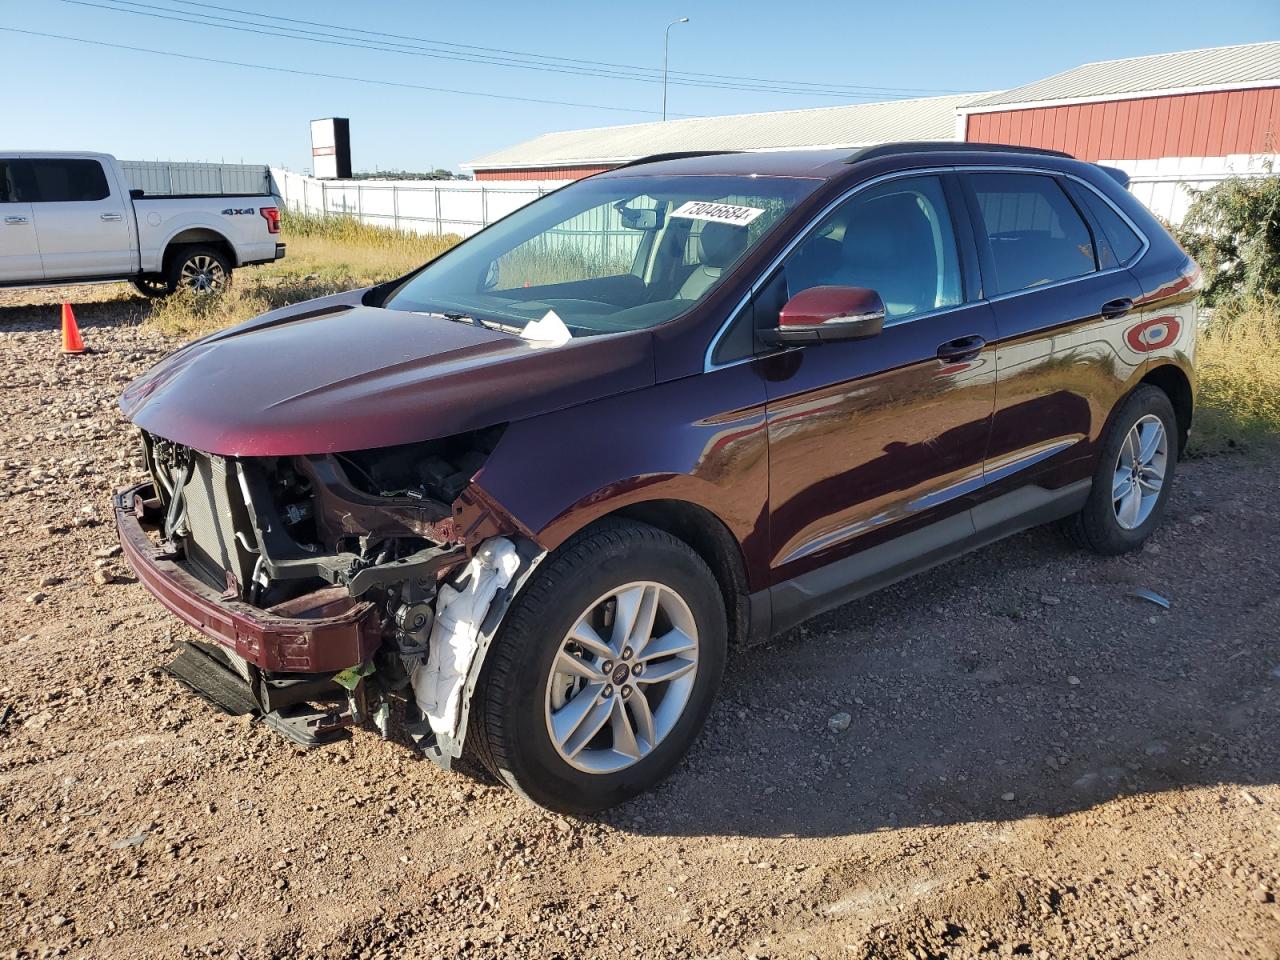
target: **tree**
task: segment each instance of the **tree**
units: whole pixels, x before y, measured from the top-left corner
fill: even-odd
[[[1233,177],[1195,194],[1195,199],[1175,235],[1183,247],[1196,259],[1204,275],[1204,302],[1210,306],[1233,306],[1250,300],[1274,302],[1280,297],[1280,176],[1270,175],[1256,177]]]

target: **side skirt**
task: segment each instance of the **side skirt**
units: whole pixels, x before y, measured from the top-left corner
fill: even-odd
[[[766,593],[772,616],[771,635],[780,634],[815,616],[1010,535],[1078,512],[1085,504],[1091,488],[1090,478],[1053,490],[1035,486],[1024,487],[981,504],[972,509],[776,585],[753,596],[753,616],[760,607]]]

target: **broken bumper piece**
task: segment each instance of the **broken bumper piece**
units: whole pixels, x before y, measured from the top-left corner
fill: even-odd
[[[204,644],[179,641],[176,645],[178,656],[164,669],[172,676],[199,696],[233,716],[260,714],[264,724],[297,745],[313,747],[348,737],[355,720],[352,711],[332,704],[312,705],[306,697],[331,698],[338,689],[332,681],[312,680],[282,689],[261,684],[255,685],[226,656],[220,649]]]
[[[495,517],[481,494],[463,500],[464,511],[478,506],[478,516],[467,523],[467,542],[479,541],[467,563],[462,543],[423,550],[404,558],[353,569],[310,555],[308,570],[333,576],[327,584],[265,609],[239,601],[230,576],[224,593],[174,548],[154,536],[163,525],[160,501],[149,483],[116,494],[116,521],[124,555],[142,583],[163,605],[202,634],[204,640],[177,643],[178,655],[166,671],[198,694],[233,715],[260,713],[265,724],[299,745],[313,746],[347,736],[349,728],[371,722],[386,737],[393,709],[404,719],[400,728],[413,745],[446,769],[461,755],[472,694],[488,648],[514,596],[546,553],[527,536],[484,536]],[[367,590],[378,602],[363,599]]]
[[[115,499],[116,521],[124,556],[143,585],[169,610],[219,646],[263,670],[275,673],[334,673],[369,660],[383,640],[377,608],[370,602],[352,599],[345,590],[329,588],[287,602],[287,611],[262,610],[235,600],[230,600],[189,572],[148,537],[143,523],[155,495],[150,483],[118,493]]]

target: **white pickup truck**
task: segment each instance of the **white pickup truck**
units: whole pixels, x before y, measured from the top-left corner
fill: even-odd
[[[129,187],[118,160],[107,154],[28,151],[0,152],[0,288],[128,280],[147,296],[162,296],[182,286],[197,292],[215,292],[226,286],[235,267],[272,261],[285,256],[285,245],[279,241],[280,215],[271,195],[169,195],[153,198]]]

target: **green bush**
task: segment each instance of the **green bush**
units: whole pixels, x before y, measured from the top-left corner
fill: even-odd
[[[1233,177],[1204,190],[1195,192],[1195,199],[1175,235],[1183,247],[1196,259],[1204,275],[1203,303],[1212,307],[1223,307],[1261,301],[1273,303],[1280,299],[1280,175]]]

